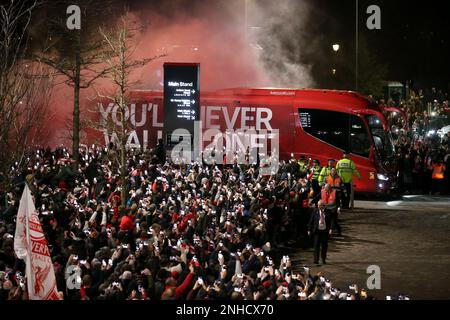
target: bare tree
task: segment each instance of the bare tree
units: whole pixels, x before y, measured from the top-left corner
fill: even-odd
[[[103,39],[97,31],[100,24],[101,26],[113,9],[112,1],[82,0],[56,0],[51,4],[55,6],[52,12],[60,12],[61,14],[49,20],[50,26],[41,54],[36,54],[35,59],[50,66],[61,76],[65,79],[65,83],[73,88],[73,93],[72,144],[72,153],[74,161],[74,166],[78,168],[79,156],[80,134],[80,90],[90,88],[96,80],[106,75],[108,69],[104,67]],[[66,23],[67,15],[65,9],[71,5],[77,5],[81,10],[81,28],[72,30],[68,29]]]
[[[122,203],[126,202],[127,186],[127,143],[129,134],[135,129],[129,120],[131,111],[127,108],[131,101],[130,94],[130,90],[138,84],[139,80],[133,80],[133,72],[154,60],[163,56],[156,56],[151,58],[135,59],[134,54],[137,46],[136,41],[136,36],[140,29],[129,17],[126,12],[117,24],[117,27],[109,31],[99,29],[106,49],[102,57],[107,66],[108,72],[106,76],[113,88],[110,92],[98,91],[96,96],[114,105],[116,109],[117,122],[107,119],[102,119],[96,128],[102,130],[106,134],[111,137],[110,141],[114,142],[118,149],[115,159],[119,167],[120,177],[122,184],[121,195]],[[99,109],[95,111],[99,115]]]
[[[23,163],[24,155],[28,147],[34,145],[38,138],[43,138],[44,130],[43,123],[49,115],[48,105],[52,86],[52,78],[46,66],[26,59],[28,39],[27,33],[31,19],[32,12],[38,6],[38,1],[27,2],[23,1],[10,1],[9,4],[0,6],[0,129],[0,174],[6,176],[13,164],[17,162],[16,168]]]

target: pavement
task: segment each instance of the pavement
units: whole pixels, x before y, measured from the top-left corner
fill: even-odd
[[[412,196],[404,196],[393,201],[356,201],[354,210],[341,213],[342,237],[334,236],[329,245],[327,265],[312,266],[313,255],[312,248],[304,249],[291,247],[284,250],[283,254],[289,254],[295,269],[299,270],[304,265],[308,265],[313,273],[322,272],[333,282],[333,286],[339,288],[344,292],[348,292],[348,285],[356,284],[361,288],[367,288],[367,279],[371,274],[367,274],[367,268],[372,265],[379,266],[381,271],[381,289],[367,291],[378,299],[385,299],[386,295],[408,294],[412,299],[450,299],[450,197]]]

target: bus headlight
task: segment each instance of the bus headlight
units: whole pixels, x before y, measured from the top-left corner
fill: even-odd
[[[435,135],[436,133],[436,131],[434,130],[430,130],[429,132],[428,130],[427,137],[431,137]]]
[[[377,176],[378,180],[384,181],[388,181],[389,179],[386,175],[378,173]]]

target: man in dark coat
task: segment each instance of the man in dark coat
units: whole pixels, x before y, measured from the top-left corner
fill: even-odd
[[[334,220],[332,215],[329,211],[325,209],[325,205],[321,199],[318,203],[318,208],[315,208],[311,216],[308,227],[308,235],[313,237],[314,243],[314,264],[319,264],[319,253],[321,253],[322,263],[326,264],[328,245],[329,236],[331,235],[334,228]]]

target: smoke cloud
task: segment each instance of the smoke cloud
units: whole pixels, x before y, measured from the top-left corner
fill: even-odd
[[[135,59],[151,57],[163,54],[168,55],[155,60],[146,66],[136,71],[132,78],[141,81],[135,89],[163,90],[163,62],[197,62],[201,64],[201,91],[207,91],[238,87],[283,87],[298,88],[313,87],[315,83],[312,76],[311,65],[304,62],[306,56],[314,52],[316,38],[309,38],[305,30],[311,31],[311,14],[313,7],[305,0],[284,0],[280,1],[258,0],[213,0],[209,1],[191,0],[143,1],[132,1],[129,8],[133,17],[146,27],[136,38]],[[69,134],[72,120],[73,100],[73,89],[64,85],[58,85],[54,90],[52,97],[52,107],[56,110],[54,120],[51,125],[54,131],[51,141],[45,141],[52,146],[62,143],[70,145]],[[81,91],[81,110],[85,112],[92,103],[93,90],[86,89]],[[107,80],[101,80],[96,83],[96,88],[104,88],[110,86]],[[85,133],[81,132],[82,141]]]
[[[304,30],[309,18],[310,6],[303,0],[268,1],[264,0],[248,0],[180,1],[166,1],[156,10],[151,6],[141,5],[133,12],[137,14],[142,23],[148,23],[148,29],[141,35],[137,54],[141,56],[152,56],[163,53],[168,56],[157,60],[141,71],[142,89],[161,89],[163,62],[199,62],[201,66],[201,90],[213,90],[234,87],[310,87],[314,85],[310,66],[302,63],[302,49],[306,47],[304,40],[306,35]]]

